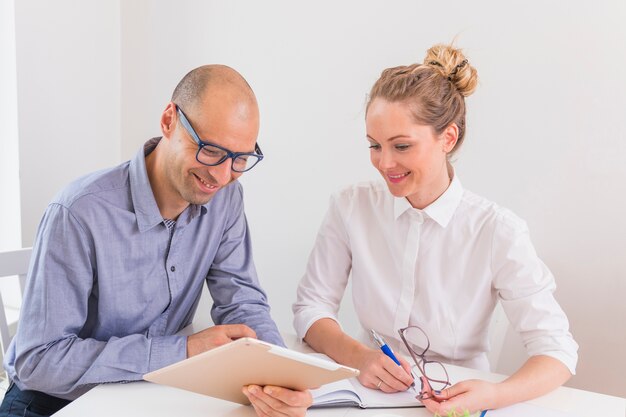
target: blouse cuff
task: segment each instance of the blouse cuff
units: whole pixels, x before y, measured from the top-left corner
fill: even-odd
[[[558,360],[564,364],[568,369],[572,375],[576,374],[577,355],[573,357],[565,352],[561,351],[552,351],[548,352],[544,352],[540,354],[551,357]]]
[[[306,334],[312,325],[319,320],[325,318],[331,319],[337,323],[343,332],[343,329],[336,316],[327,312],[321,312],[311,312],[307,314],[303,314],[301,313],[294,316],[294,327],[296,331],[297,337],[298,342],[302,342]]]

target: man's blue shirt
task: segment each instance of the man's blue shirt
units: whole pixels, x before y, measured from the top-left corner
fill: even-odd
[[[17,334],[10,345],[5,362],[9,377],[23,390],[37,390],[71,401],[98,383],[139,380],[146,373],[186,358],[186,337],[174,335],[192,321],[205,280],[213,298],[212,317],[216,324],[244,323],[254,329],[260,339],[282,345],[280,334],[271,318],[266,296],[259,284],[252,257],[250,236],[244,212],[242,186],[235,182],[218,191],[207,205],[191,205],[178,217],[172,235],[166,226],[157,206],[147,175],[145,158],[157,145],[159,139],[152,139],[133,159],[114,168],[94,173],[77,180],[62,191],[47,208],[37,232]]]

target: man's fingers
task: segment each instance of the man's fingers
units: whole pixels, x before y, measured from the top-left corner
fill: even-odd
[[[281,387],[271,386],[266,386],[262,389],[264,393],[285,404],[291,407],[301,407],[308,408],[312,403],[312,395],[309,390],[303,391],[296,391]]]
[[[294,391],[286,388],[271,386],[262,387],[255,385],[251,385],[243,388],[244,392],[251,402],[259,415],[267,415],[272,417],[295,416],[304,416],[308,407],[312,404],[312,394],[308,391]]]
[[[242,393],[250,400],[251,404],[257,415],[257,416],[262,417],[267,417],[267,414],[262,411],[259,407],[258,405],[259,401],[249,390],[250,387],[246,386],[245,386],[243,387],[242,388]]]
[[[191,357],[203,352],[225,344],[239,338],[246,337],[256,338],[256,333],[252,329],[245,325],[241,324],[229,324],[227,325],[218,325],[210,327],[187,337],[187,357]]]
[[[259,416],[282,416],[281,407],[279,401],[264,393],[261,386],[251,385],[246,388],[248,391],[247,395]]]
[[[258,390],[253,394],[256,398],[255,402],[262,411],[268,415],[275,416],[279,416],[288,415],[285,409],[287,406],[283,403],[273,398],[269,395],[263,392],[262,388],[258,386]]]
[[[222,325],[219,327],[223,327],[225,335],[231,339],[236,339],[246,337],[257,338],[255,331],[246,325],[242,324],[230,324],[226,325]]]

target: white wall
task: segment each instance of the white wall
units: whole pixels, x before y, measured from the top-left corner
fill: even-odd
[[[226,63],[241,71],[256,91],[263,111],[260,143],[267,156],[262,165],[243,177],[258,270],[272,302],[275,318],[282,328],[291,329],[290,305],[331,192],[353,181],[377,177],[369,166],[362,119],[365,94],[383,68],[421,60],[426,49],[434,43],[450,41],[456,36],[481,75],[481,87],[469,100],[468,138],[456,168],[465,186],[512,209],[528,221],[538,250],[557,277],[557,297],[570,317],[573,332],[581,347],[578,374],[569,385],[626,396],[626,358],[622,353],[626,345],[625,258],[626,239],[625,200],[622,194],[626,170],[626,131],[622,123],[626,93],[624,48],[626,8],[624,2],[469,2],[363,1],[298,3],[286,1],[250,2],[182,1],[173,9],[163,2],[145,0],[122,4],[123,24],[122,102],[133,104],[123,115],[125,158],[150,134],[158,133],[156,122],[177,80],[191,68],[206,63]],[[520,364],[514,337],[508,338],[500,369],[511,371]],[[347,328],[355,329],[356,321],[350,313],[343,315]]]
[[[3,126],[3,133],[0,139],[0,193],[0,251],[17,249],[21,247],[19,172],[19,154],[17,120],[16,58],[15,43],[14,0],[1,0],[0,5],[0,93],[0,126]],[[5,308],[19,308],[21,295],[18,278],[0,279],[0,290]],[[12,313],[5,310],[5,314],[10,317]]]
[[[3,132],[0,141],[0,187],[2,198],[0,208],[0,250],[10,250],[19,248],[21,244],[19,180],[17,113],[16,62],[15,40],[14,7],[14,0],[2,0],[0,4],[0,92],[0,126],[3,126]]]
[[[363,107],[366,93],[383,68],[421,60],[428,46],[457,37],[481,77],[481,86],[469,100],[468,137],[456,168],[466,187],[508,207],[527,220],[539,253],[557,276],[557,297],[570,317],[573,332],[581,347],[578,374],[569,385],[626,397],[626,323],[625,283],[626,205],[623,192],[626,175],[626,131],[622,121],[625,104],[626,32],[626,3],[611,1],[496,2],[343,1],[339,2],[240,1],[236,2],[181,0],[174,5],[161,0],[105,3],[23,1],[18,2],[18,74],[20,105],[20,132],[30,152],[21,157],[29,176],[22,183],[25,241],[31,236],[47,200],[71,177],[114,162],[119,144],[107,146],[101,141],[117,137],[116,120],[122,129],[121,157],[127,160],[147,137],[158,134],[158,118],[178,80],[191,68],[206,63],[227,63],[240,71],[255,89],[261,106],[262,124],[259,142],[267,156],[262,164],[244,177],[248,218],[252,228],[257,267],[274,309],[274,317],[282,329],[291,330],[291,303],[331,192],[354,181],[375,178],[364,140]],[[82,159],[86,135],[104,156],[95,162]],[[501,362],[501,369],[514,369],[515,349],[511,348]],[[97,92],[79,67],[86,63],[98,80]],[[349,308],[342,315],[346,327],[353,330],[357,323]],[[70,103],[81,113],[76,121],[69,118]],[[71,10],[82,4],[79,17]],[[121,40],[113,33],[120,24]],[[122,42],[119,54],[113,41]],[[35,3],[38,11],[26,10]],[[515,346],[511,336],[506,346]]]
[[[120,158],[120,1],[76,0],[20,0],[15,3],[15,24],[17,47],[17,86],[19,115],[21,200],[23,245],[30,246],[43,211],[54,195],[68,182],[80,175],[118,163]]]

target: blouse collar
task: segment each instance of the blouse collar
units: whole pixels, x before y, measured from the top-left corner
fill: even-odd
[[[452,180],[449,186],[443,194],[428,206],[421,210],[413,208],[406,197],[394,197],[394,216],[396,220],[403,214],[408,211],[414,211],[431,218],[443,227],[447,226],[454,214],[461,201],[464,189],[457,175],[452,171]]]

